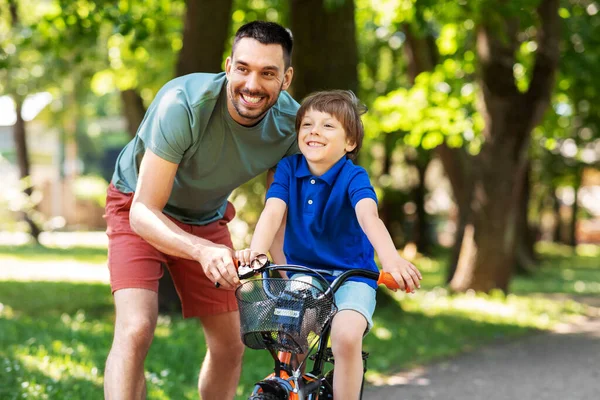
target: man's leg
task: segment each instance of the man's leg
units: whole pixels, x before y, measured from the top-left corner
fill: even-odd
[[[114,293],[116,316],[114,339],[106,364],[104,380],[105,400],[137,400],[146,398],[146,388],[144,374],[144,361],[153,338],[157,320],[158,296],[156,292],[144,289],[121,289]]]
[[[239,380],[244,347],[240,337],[239,313],[235,311],[200,318],[205,334],[207,345],[207,353],[200,372],[199,381],[199,393],[202,400],[228,400],[234,398]]]

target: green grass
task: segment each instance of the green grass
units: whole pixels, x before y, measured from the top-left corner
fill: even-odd
[[[45,262],[64,261],[75,261],[85,263],[105,263],[107,258],[107,249],[104,247],[71,247],[67,248],[53,247],[49,247],[33,244],[18,246],[12,246],[0,245],[0,260],[37,261]]]
[[[443,280],[444,263],[434,259],[423,259],[416,261],[424,274],[424,289],[414,295],[399,293],[387,296],[380,292],[373,331],[365,340],[365,350],[370,352],[368,379],[372,381],[382,379],[398,370],[473,349],[494,340],[519,336],[540,329],[547,329],[558,323],[586,312],[586,307],[574,301],[557,301],[527,295],[533,293],[597,294],[594,284],[600,281],[597,249],[569,254],[552,248],[542,250],[543,263],[535,277],[514,279],[515,294],[494,293],[490,295],[472,294],[450,295],[439,285]],[[0,281],[0,399],[38,398],[43,399],[103,399],[102,380],[104,364],[112,339],[114,312],[109,287],[101,284]],[[183,320],[178,317],[161,316],[154,341],[146,362],[149,399],[195,399],[199,365],[205,353],[202,331],[196,321]],[[267,374],[272,367],[269,355],[262,351],[246,350],[242,379],[238,389],[240,400],[255,381]],[[0,258],[47,259],[45,251],[34,247],[27,249],[0,250]],[[74,252],[49,251],[48,257],[72,257],[74,253],[86,260],[99,256],[94,249],[79,249]]]

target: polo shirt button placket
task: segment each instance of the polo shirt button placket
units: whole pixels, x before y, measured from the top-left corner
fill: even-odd
[[[311,179],[310,182],[311,184],[315,184],[316,183],[315,179]]]

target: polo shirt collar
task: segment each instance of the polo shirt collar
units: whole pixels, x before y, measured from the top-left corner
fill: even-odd
[[[334,183],[335,179],[345,164],[348,156],[343,156],[340,160],[333,165],[326,173],[321,176],[317,178],[322,180],[331,186]],[[299,178],[307,177],[312,175],[309,169],[306,159],[302,155],[301,162],[296,171],[295,176]]]

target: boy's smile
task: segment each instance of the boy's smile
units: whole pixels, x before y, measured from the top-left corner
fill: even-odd
[[[349,152],[353,150],[356,146],[348,141],[342,123],[329,113],[322,112],[312,109],[308,109],[302,119],[298,134],[299,148],[306,159],[310,170],[313,175],[319,176],[325,173],[336,163]]]

